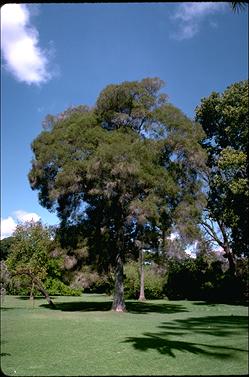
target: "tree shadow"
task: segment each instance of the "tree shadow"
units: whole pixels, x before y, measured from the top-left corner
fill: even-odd
[[[173,340],[168,337],[176,336],[181,337],[195,333],[217,336],[227,336],[232,334],[235,335],[245,331],[248,327],[248,318],[240,316],[226,316],[222,317],[210,316],[211,317],[190,318],[183,320],[175,320],[171,322],[166,322],[158,328],[165,330],[159,333],[144,333],[142,337],[130,337],[123,341],[125,343],[133,343],[134,348],[143,352],[152,349],[156,350],[161,354],[167,355],[176,358],[176,351],[187,352],[199,355],[205,355],[209,357],[220,358],[224,359],[234,357],[236,356],[236,352],[247,352],[247,350],[230,347],[184,341],[182,340]]]
[[[243,332],[248,329],[248,320],[247,316],[237,316],[232,315],[228,316],[210,316],[195,318],[181,319],[177,319],[171,322],[166,322],[162,324],[159,328],[166,330],[163,334],[167,334],[169,331],[173,331],[176,335],[178,331],[184,331],[188,333],[192,332],[205,335],[211,335],[220,337],[224,337],[229,336],[232,334],[239,334]]]
[[[182,312],[188,312],[188,310],[181,304],[172,304],[167,301],[164,303],[156,304],[148,302],[131,301],[127,301],[126,304],[127,311],[130,313],[139,314],[145,314],[155,312],[153,313],[170,314]]]
[[[193,305],[202,306],[210,306],[214,307],[221,304],[224,304],[236,306],[243,306],[248,307],[248,302],[242,301],[230,301],[226,300],[220,301],[222,300],[213,301],[215,300],[209,300],[205,301],[193,302]]]
[[[11,354],[10,353],[2,352],[0,353],[0,357],[7,356],[11,356]],[[1,340],[1,347],[2,349],[2,345],[7,343],[7,341],[2,339]]]
[[[16,298],[20,300],[28,300],[33,301],[31,300],[30,300],[30,296],[17,296]],[[43,300],[46,298],[43,296],[36,296],[35,295],[34,300]],[[51,299],[53,299],[56,297],[52,297],[50,296]]]
[[[128,313],[135,314],[145,314],[154,312],[155,313],[161,313],[170,314],[180,312],[188,312],[182,304],[177,305],[173,304],[169,304],[168,301],[164,304],[156,304],[143,302],[133,301],[127,301],[126,304],[126,309]],[[67,311],[71,312],[76,311],[83,311],[87,312],[94,311],[110,311],[112,308],[112,301],[99,302],[89,301],[76,301],[72,302],[66,302],[56,303],[54,308],[47,304],[43,304],[39,307],[49,308],[47,309],[56,310]]]
[[[80,301],[75,301],[73,302],[65,302],[55,303],[55,307],[52,307],[48,304],[42,304],[38,306],[42,307],[47,308],[51,310],[57,310],[70,312],[79,311],[89,312],[94,311],[107,311],[111,310],[112,305],[112,301],[100,302],[92,302],[88,301],[84,302]]]

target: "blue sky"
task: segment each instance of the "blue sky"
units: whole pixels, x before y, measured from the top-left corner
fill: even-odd
[[[248,43],[247,36],[248,28],[247,11],[234,14],[227,3],[209,2],[200,3],[132,3],[32,4],[6,4],[1,9],[1,82],[1,230],[2,238],[10,235],[19,221],[41,218],[45,223],[54,224],[58,221],[55,214],[51,214],[38,204],[38,193],[31,190],[27,177],[31,164],[32,154],[30,146],[32,140],[42,131],[42,121],[47,114],[57,114],[72,105],[84,104],[93,106],[102,88],[111,83],[118,83],[128,80],[139,80],[146,77],[159,77],[166,82],[164,91],[169,97],[169,101],[185,112],[188,116],[193,117],[195,108],[203,97],[208,96],[213,91],[223,92],[230,84],[247,78],[248,64]]]

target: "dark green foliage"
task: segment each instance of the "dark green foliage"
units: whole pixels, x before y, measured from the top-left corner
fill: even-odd
[[[55,296],[55,295],[68,296],[81,296],[82,292],[82,289],[75,289],[71,288],[67,285],[62,282],[61,280],[55,279],[48,277],[45,281],[44,285],[47,290],[49,294]]]
[[[13,241],[14,240],[12,236],[10,237],[5,238],[1,240],[0,239],[1,256],[1,260],[6,260],[8,256],[11,245]]]
[[[168,274],[167,283],[165,288],[165,292],[168,298],[173,299],[199,299],[198,295],[199,291],[200,282],[197,278],[197,270],[196,265],[194,260],[189,258],[180,261],[174,259],[169,262],[168,269],[169,273]]]
[[[123,295],[123,265],[127,256],[133,253],[137,255],[145,242],[152,244],[158,243],[146,229],[168,228],[175,222],[186,237],[194,237],[203,204],[203,197],[199,172],[204,166],[205,155],[198,142],[203,136],[201,127],[187,118],[182,112],[166,102],[166,96],[159,92],[163,83],[157,78],[147,78],[141,81],[127,82],[116,85],[110,85],[101,92],[97,100],[96,107],[92,110],[82,106],[68,110],[56,117],[47,117],[46,128],[32,143],[34,157],[29,175],[29,179],[32,189],[38,190],[40,204],[52,211],[56,211],[61,220],[62,229],[80,225],[85,229],[89,257],[100,273],[112,269],[115,274],[115,290],[114,307],[124,310],[124,300],[115,300]]]
[[[248,125],[249,121],[248,100],[248,81],[241,81],[230,86],[221,94],[214,92],[207,98],[202,99],[201,103],[196,110],[196,119],[202,126],[206,134],[202,142],[202,146],[206,149],[208,156],[208,164],[209,170],[206,178],[209,186],[208,191],[207,218],[211,221],[216,221],[223,237],[219,237],[206,218],[204,223],[205,229],[211,237],[223,247],[227,258],[230,255],[246,255],[249,251],[249,235],[248,231],[249,225],[248,221],[249,217],[249,192],[247,164],[248,158]]]
[[[208,259],[204,260],[201,256],[194,259],[187,259],[181,260],[171,259],[168,264],[168,275],[167,282],[164,289],[164,292],[168,298],[173,299],[205,300],[219,302],[248,302],[248,259],[241,259],[238,263],[240,267],[236,276],[230,273],[227,265],[223,262],[216,258]]]

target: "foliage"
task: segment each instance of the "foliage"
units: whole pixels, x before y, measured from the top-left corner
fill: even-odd
[[[13,241],[13,236],[5,238],[1,240],[0,239],[1,256],[1,260],[6,260],[8,256],[9,250]]]
[[[170,299],[201,299],[198,297],[200,282],[197,278],[197,270],[196,265],[194,259],[188,258],[180,261],[173,259],[170,260],[168,266],[168,273],[166,286],[165,291],[166,296]]]
[[[100,274],[96,271],[89,265],[84,265],[80,270],[75,273],[70,286],[74,288],[80,289],[84,289],[84,292],[91,293],[104,293],[109,294],[113,291],[114,283],[113,279],[112,274]]]
[[[179,260],[172,258],[168,263],[168,268],[167,281],[165,285],[164,292],[168,298],[173,299],[207,300],[207,301],[224,302],[242,302],[244,303],[248,301],[248,259],[241,258],[238,263],[239,266],[237,275],[235,276],[231,274],[225,261],[221,261],[218,257],[213,254],[209,255],[198,255],[196,259],[191,259],[191,258]]]
[[[214,92],[207,98],[202,99],[201,103],[196,110],[196,119],[202,126],[207,136],[203,138],[202,145],[206,149],[208,156],[208,163],[209,171],[207,176],[208,188],[208,196],[207,211],[209,221],[216,221],[223,238],[220,238],[215,231],[215,228],[206,220],[204,223],[206,232],[217,242],[224,248],[225,254],[229,257],[230,252],[226,250],[229,244],[234,255],[247,255],[249,251],[248,226],[249,212],[249,194],[247,172],[248,146],[248,81],[241,81],[230,86],[221,94]]]
[[[33,295],[37,295],[41,285],[43,290],[42,282],[48,282],[59,289],[59,285],[58,280],[61,275],[59,258],[53,258],[51,255],[52,247],[53,243],[51,239],[51,229],[47,227],[43,226],[41,222],[33,222],[33,221],[18,225],[14,233],[6,262],[9,271],[11,276],[11,281],[8,288],[8,292],[12,294],[17,294],[26,295],[33,291]],[[57,279],[52,283],[51,283],[53,279]],[[63,283],[61,283],[61,291],[62,289]],[[54,294],[55,289],[54,287],[53,294]],[[64,287],[64,293],[66,292]]]
[[[157,270],[156,266],[152,266],[146,265],[148,266],[144,266],[144,285],[145,297],[148,299],[158,299],[164,297],[163,291],[165,282],[165,277],[161,274]],[[140,289],[139,267],[137,262],[130,262],[125,265],[125,280],[124,285],[126,298],[138,298]]]
[[[67,285],[62,282],[61,280],[52,278],[51,277],[47,277],[44,284],[49,294],[55,296],[53,295],[70,296],[81,296],[82,292],[82,289],[75,289],[71,288]]]
[[[26,222],[28,223],[18,225],[14,233],[14,239],[11,245],[8,258],[6,263],[10,272],[17,273],[24,269],[31,272],[40,279],[43,281],[47,274],[47,269],[49,257],[50,237],[48,229],[44,228],[40,222],[37,223],[33,222]]]
[[[4,296],[7,290],[5,289],[8,287],[10,280],[10,278],[8,270],[6,265],[4,261],[2,259],[0,262],[0,293],[1,297]]]
[[[198,142],[204,136],[200,126],[186,117],[182,112],[167,102],[166,97],[160,92],[163,82],[157,78],[148,78],[140,81],[126,82],[116,85],[109,85],[99,95],[95,108],[91,110],[83,106],[68,110],[58,116],[47,119],[48,126],[32,143],[34,157],[29,175],[29,179],[32,189],[38,190],[40,204],[52,211],[56,211],[61,220],[61,227],[84,225],[87,230],[88,252],[95,257],[96,265],[106,271],[112,267],[115,271],[115,289],[114,308],[124,309],[123,293],[123,265],[127,255],[132,249],[136,254],[145,241],[145,229],[158,227],[167,228],[175,222],[188,237],[193,237],[203,205],[203,197],[199,172],[204,166],[205,155]]]

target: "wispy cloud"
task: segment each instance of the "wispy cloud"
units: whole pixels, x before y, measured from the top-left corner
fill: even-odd
[[[49,81],[53,75],[49,70],[49,50],[45,51],[39,47],[39,34],[36,28],[30,23],[30,8],[24,4],[5,4],[1,9],[1,46],[6,69],[13,74],[18,81],[27,83],[28,84],[40,84]]]
[[[1,220],[1,239],[6,238],[12,235],[15,230],[18,223],[23,223],[32,221],[36,222],[40,220],[41,218],[38,214],[34,213],[30,213],[22,210],[18,210],[13,213],[13,215]]]
[[[226,6],[226,3],[218,2],[201,2],[193,3],[182,3],[178,4],[175,12],[171,18],[174,24],[177,24],[177,30],[171,34],[172,38],[179,40],[189,39],[194,37],[200,29],[201,24],[206,17],[216,13],[224,10]]]

